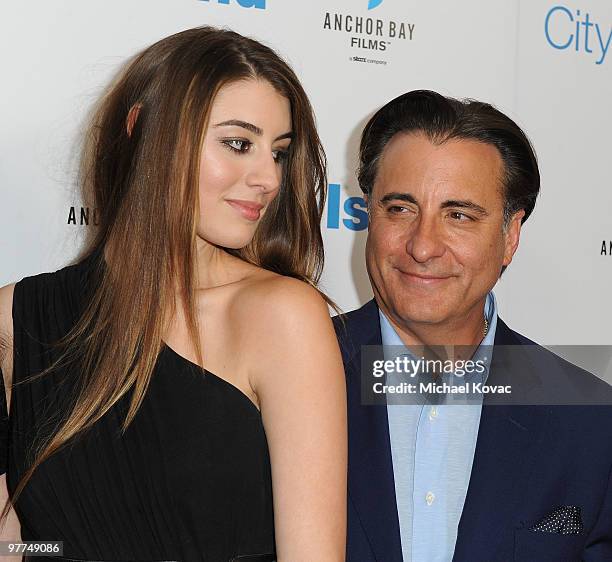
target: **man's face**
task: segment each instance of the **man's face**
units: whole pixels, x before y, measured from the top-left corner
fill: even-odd
[[[502,266],[509,264],[518,244],[523,211],[518,212],[504,230],[503,223],[503,194],[502,190],[503,162],[495,146],[472,140],[452,140],[436,145],[421,133],[403,134],[399,133],[386,145],[379,163],[377,177],[369,198],[370,218],[366,252],[367,267],[378,304],[397,326],[409,329],[422,325],[460,326],[463,321],[481,313],[486,295],[498,279]]]

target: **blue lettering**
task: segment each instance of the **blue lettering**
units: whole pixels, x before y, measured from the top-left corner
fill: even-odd
[[[328,184],[327,207],[327,229],[339,229],[341,225],[350,230],[357,231],[365,230],[368,225],[368,221],[367,206],[363,197],[347,197],[342,206],[343,213],[349,218],[343,218],[340,224],[341,198],[341,184],[333,183]]]
[[[604,31],[605,27],[593,21],[588,11],[583,15],[581,10],[577,8],[573,14],[566,6],[558,5],[549,10],[545,19],[545,34],[547,41],[553,48],[561,50],[568,49],[573,43],[576,53],[594,54],[598,57],[595,64],[600,65],[605,61],[612,40],[612,28],[608,31]],[[570,24],[574,22],[574,31],[563,26],[568,25],[562,21],[566,16]],[[592,32],[593,28],[596,34],[598,50],[593,48]],[[554,33],[554,29],[566,29],[560,33]],[[561,14],[561,20],[553,17]]]
[[[241,6],[245,8],[249,8],[264,9],[266,8],[266,0],[234,0]],[[230,0],[216,0],[218,4],[226,5],[230,5]],[[202,1],[208,2],[211,0],[203,0]]]
[[[586,15],[585,21],[581,24],[585,27],[585,51],[589,53],[593,53],[593,51],[589,46],[589,36],[590,28],[594,26],[593,25],[590,21],[590,16],[588,12]]]
[[[576,52],[579,52],[580,36],[580,23],[577,19],[576,22],[576,27],[575,44],[575,48]],[[580,10],[576,10],[576,15],[579,17],[581,15]]]
[[[360,231],[366,229],[368,224],[368,217],[366,203],[362,197],[348,197],[344,204],[344,212],[352,219],[343,219],[343,223],[349,230]]]
[[[600,59],[595,63],[599,65],[603,63],[604,61],[612,39],[612,28],[609,34],[605,45],[602,37],[600,29],[599,24],[596,24],[596,29],[600,46],[602,50],[602,55]]]
[[[545,22],[545,33],[547,40],[551,46],[557,49],[561,50],[566,49],[570,46],[574,39],[574,35],[570,34],[569,38],[565,44],[559,44],[554,42],[550,35],[550,19],[554,13],[560,11],[566,14],[569,18],[571,22],[574,22],[574,18],[570,10],[563,6],[556,6],[549,11],[546,17]]]
[[[238,2],[242,7],[249,8],[253,7],[257,9],[265,9],[265,0],[238,0]]]
[[[328,189],[327,208],[327,227],[331,229],[339,229],[340,197],[340,184],[329,184]]]

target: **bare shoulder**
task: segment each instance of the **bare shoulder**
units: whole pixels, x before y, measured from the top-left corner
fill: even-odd
[[[265,271],[253,277],[241,290],[236,293],[232,308],[238,312],[244,321],[251,327],[257,326],[270,331],[284,330],[297,323],[302,324],[306,317],[310,323],[330,322],[329,310],[323,297],[316,288],[300,280]]]
[[[4,376],[5,387],[9,388],[12,376],[12,349],[13,331],[12,308],[15,283],[0,288],[0,367]]]
[[[241,348],[250,359],[251,384],[254,390],[260,389],[261,378],[274,379],[269,373],[297,372],[301,370],[295,367],[296,361],[305,371],[312,372],[315,362],[328,372],[335,371],[344,372],[335,368],[342,365],[337,341],[327,303],[316,288],[302,281],[278,275],[266,275],[250,283],[232,303],[236,312],[232,314],[236,337],[240,340]]]

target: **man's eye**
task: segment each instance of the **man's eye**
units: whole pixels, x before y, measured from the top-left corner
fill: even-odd
[[[398,205],[393,205],[388,207],[387,211],[393,214],[401,214],[408,211],[409,210],[405,207]]]
[[[450,217],[455,220],[459,222],[464,222],[472,220],[473,219],[469,216],[461,212],[456,211],[452,211],[451,213],[450,211]]]
[[[250,141],[243,139],[226,139],[222,141],[224,145],[234,152],[242,153],[246,153],[249,149],[251,145]]]

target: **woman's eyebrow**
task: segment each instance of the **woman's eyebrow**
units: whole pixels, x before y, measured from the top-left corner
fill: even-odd
[[[214,127],[235,126],[243,128],[249,131],[258,136],[263,136],[263,130],[259,127],[251,123],[244,121],[240,120],[232,119],[215,124]],[[287,138],[293,138],[293,132],[288,132],[281,135],[274,140],[276,141],[281,140]]]
[[[231,119],[233,120],[228,120],[214,125],[214,127],[233,126],[237,126],[245,129],[249,131],[258,136],[263,135],[263,130],[255,125],[251,123],[244,121]]]

